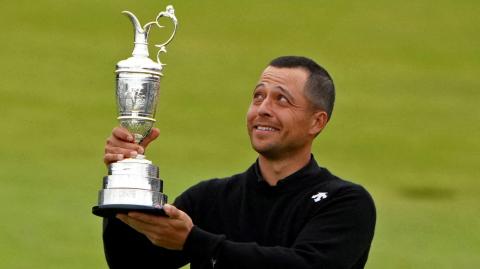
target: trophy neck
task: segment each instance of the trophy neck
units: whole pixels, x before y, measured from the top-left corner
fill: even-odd
[[[148,43],[138,42],[134,42],[134,49],[132,53],[132,56],[137,57],[147,57],[149,56],[148,47]],[[141,39],[143,39],[142,37]]]

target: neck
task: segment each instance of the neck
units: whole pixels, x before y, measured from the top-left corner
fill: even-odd
[[[296,156],[290,156],[286,158],[279,158],[277,159],[269,158],[263,155],[259,155],[259,165],[262,176],[269,185],[274,186],[282,179],[292,174],[307,165],[310,160],[311,156],[310,151]]]

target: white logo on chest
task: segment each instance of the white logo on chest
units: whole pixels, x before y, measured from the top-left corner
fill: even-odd
[[[312,198],[314,202],[318,202],[323,199],[327,198],[327,192],[318,192],[318,193],[312,196],[311,198]]]

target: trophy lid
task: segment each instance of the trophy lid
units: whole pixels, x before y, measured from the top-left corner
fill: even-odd
[[[162,76],[161,70],[163,69],[163,65],[159,59],[159,54],[162,52],[166,52],[166,46],[173,38],[176,32],[178,22],[175,16],[173,6],[169,5],[166,10],[159,13],[155,20],[146,24],[142,27],[139,21],[134,14],[128,11],[121,12],[126,15],[130,20],[134,28],[134,48],[132,53],[132,57],[118,62],[116,66],[116,73],[123,72],[144,73]],[[149,58],[148,43],[148,37],[151,27],[155,25],[160,28],[164,27],[160,25],[159,20],[162,17],[166,17],[171,19],[174,24],[174,31],[166,42],[155,46],[159,48],[157,55],[157,60],[156,62]]]
[[[148,57],[142,56],[138,56],[134,55],[127,59],[119,61],[116,66],[116,73],[122,72],[145,73],[161,76],[164,75],[161,73],[162,65],[154,61]],[[147,52],[148,54],[148,49]]]

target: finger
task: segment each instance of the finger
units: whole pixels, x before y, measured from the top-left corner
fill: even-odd
[[[126,214],[122,213],[117,213],[115,217],[118,219],[119,219],[125,222],[127,217],[128,217]]]
[[[108,154],[121,154],[125,157],[123,158],[133,158],[137,156],[140,153],[135,150],[128,149],[119,147],[114,147],[107,145],[105,148],[105,153]]]
[[[124,214],[117,214],[116,217],[118,219],[138,232],[143,234],[147,233],[147,231],[144,226],[147,224],[141,223],[140,223]]]
[[[147,224],[156,225],[160,225],[163,223],[162,219],[166,220],[166,218],[161,216],[156,216],[154,215],[137,212],[129,212],[128,215],[128,217],[142,222]]]
[[[144,138],[142,142],[139,144],[145,148],[154,140],[159,136],[160,132],[158,128],[152,128],[148,136]]]
[[[124,158],[123,154],[114,154],[108,153],[104,155],[104,163],[107,165],[114,162],[119,161],[124,159]]]
[[[131,217],[128,215],[124,213],[118,213],[116,216],[116,218],[120,220],[126,224],[137,229],[141,229],[141,227],[148,225],[150,224],[148,224]]]
[[[124,152],[114,152],[109,150],[114,150],[115,147],[125,149],[131,151],[135,151],[139,154],[143,154],[144,153],[144,149],[140,145],[130,142],[126,142],[115,137],[111,136],[107,140],[105,148],[106,153],[126,153]]]
[[[128,142],[134,142],[134,138],[132,134],[126,129],[122,127],[116,126],[112,131],[112,136],[118,138],[116,139],[122,140]]]
[[[164,226],[160,223],[153,223],[155,224],[145,222],[134,217],[130,217],[130,212],[128,215],[122,214],[117,214],[117,218],[132,228],[139,232],[148,236],[151,235],[155,235],[160,231],[158,230],[162,230]]]
[[[178,209],[174,206],[169,204],[165,204],[163,208],[166,214],[171,218],[175,219],[179,219],[181,216],[182,211]]]

